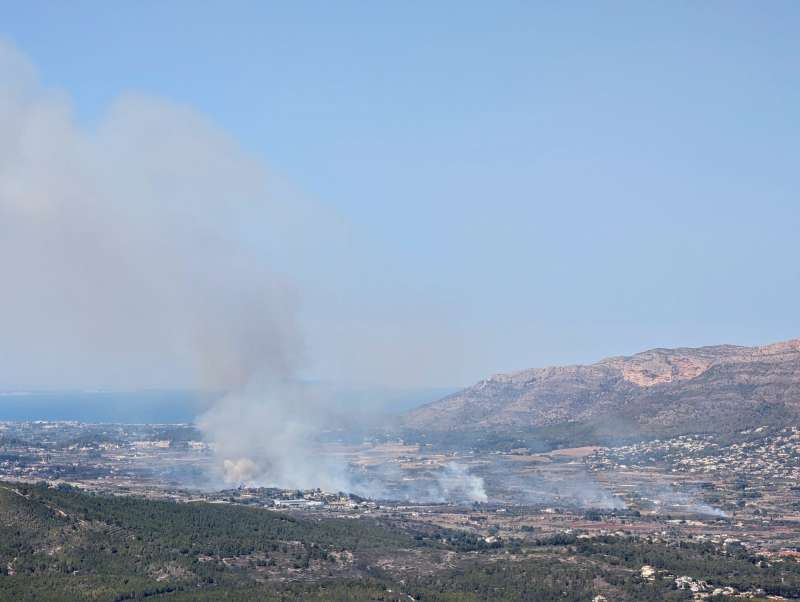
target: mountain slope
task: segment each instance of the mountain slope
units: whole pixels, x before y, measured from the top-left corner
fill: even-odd
[[[433,432],[450,431],[492,431],[546,427],[567,423],[617,423],[622,428],[652,433],[669,432],[723,431],[769,423],[800,419],[800,338],[759,348],[726,345],[698,348],[654,349],[626,357],[612,357],[587,366],[553,367],[496,375],[468,388],[406,414],[404,425],[409,428]]]
[[[765,557],[750,554],[743,546],[714,546],[707,542],[682,541],[680,547],[629,536],[605,535],[586,539],[576,533],[537,531],[526,536],[524,549],[517,537],[486,542],[479,532],[446,529],[435,523],[362,517],[357,520],[292,515],[232,504],[177,503],[132,497],[112,497],[81,492],[70,488],[0,481],[0,600],[20,602],[101,602],[135,600],[210,602],[363,601],[403,602],[412,600],[464,602],[534,600],[538,602],[601,599],[629,602],[693,599],[692,591],[675,589],[672,579],[642,580],[640,566],[649,562],[657,573],[688,574],[707,582],[749,591],[759,587],[763,592],[797,599],[800,594],[800,564],[786,560],[766,569],[759,563]]]

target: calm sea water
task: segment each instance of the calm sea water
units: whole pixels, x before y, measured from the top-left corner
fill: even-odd
[[[182,390],[141,390],[124,392],[96,391],[0,392],[0,421],[77,421],[91,423],[107,422],[124,423],[191,423],[219,394]],[[334,403],[362,414],[371,412],[376,415],[399,413],[440,398],[454,391],[450,388],[412,389],[394,389],[343,387],[315,384],[307,385],[318,388]]]
[[[205,408],[208,398],[198,393],[189,391],[144,390],[146,391],[116,392],[56,391],[23,393],[13,392],[0,393],[0,421],[67,420],[86,422],[150,423],[167,423],[190,422]]]

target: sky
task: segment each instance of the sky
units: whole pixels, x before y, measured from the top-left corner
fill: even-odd
[[[208,140],[224,136],[226,152],[264,167],[291,216],[267,236],[257,220],[236,230],[250,251],[269,257],[269,267],[296,290],[296,322],[303,341],[303,378],[410,388],[467,385],[494,373],[547,365],[588,362],[650,348],[728,343],[763,344],[800,336],[800,199],[800,6],[792,2],[572,2],[336,2],[44,2],[8,3],[2,10],[0,38],[37,72],[39,91],[69,109],[71,128],[88,133],[108,130],[120,98],[149,98],[196,117]],[[183,386],[191,381],[182,365],[180,344],[168,349],[138,341],[135,355],[109,355],[107,345],[85,346],[78,332],[54,334],[44,326],[34,339],[22,328],[3,338],[0,386]],[[26,285],[7,263],[5,295]],[[55,369],[67,354],[78,358],[69,369]],[[65,340],[49,354],[41,352],[57,336]]]

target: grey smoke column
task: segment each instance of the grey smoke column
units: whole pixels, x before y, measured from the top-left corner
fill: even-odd
[[[222,462],[218,464],[216,476],[219,482],[229,485],[276,486],[302,489],[320,487],[329,491],[349,490],[350,486],[344,465],[319,453],[316,447],[316,436],[323,425],[327,410],[323,400],[315,398],[307,389],[293,382],[263,381],[257,378],[246,386],[230,393],[220,400],[200,418],[199,424],[216,447],[217,456]]]
[[[65,95],[41,87],[33,66],[13,48],[0,42],[0,270],[4,281],[0,304],[1,355],[0,386],[109,387],[192,386],[227,392],[200,421],[204,431],[219,451],[220,473],[231,479],[309,485],[332,472],[318,462],[309,463],[308,441],[319,424],[320,409],[291,385],[305,354],[296,322],[297,292],[276,270],[292,270],[278,260],[301,239],[292,199],[275,192],[275,181],[260,163],[243,151],[225,134],[188,109],[147,97],[127,96],[116,101],[98,123],[89,128],[76,123]]]

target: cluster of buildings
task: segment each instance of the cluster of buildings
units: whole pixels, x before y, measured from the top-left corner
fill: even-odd
[[[640,574],[641,578],[647,581],[655,581],[657,577],[663,579],[668,579],[674,581],[675,589],[691,592],[694,600],[704,600],[720,596],[746,598],[761,597],[765,595],[764,590],[756,588],[749,591],[741,592],[735,588],[729,586],[721,587],[717,587],[710,584],[706,581],[686,575],[677,576],[668,574],[661,574],[666,571],[660,571],[650,565],[643,565],[640,569]],[[773,596],[771,599],[779,600],[783,598]]]
[[[364,499],[358,496],[341,492],[336,493],[324,491],[318,488],[306,490],[286,489],[271,487],[239,487],[241,488],[216,491],[210,491],[200,494],[194,493],[191,501],[206,501],[212,503],[230,503],[270,508],[274,510],[302,510],[306,511],[315,510],[324,510],[328,512],[368,512],[380,507],[376,502]]]
[[[193,467],[208,459],[206,444],[195,440],[195,430],[189,425],[147,425],[85,424],[72,421],[32,421],[28,422],[0,422],[0,478],[57,481],[100,488],[118,486],[131,487],[143,484],[147,486],[163,483],[174,485],[192,474]]]
[[[702,474],[715,474],[721,476],[747,476],[763,480],[800,481],[800,427],[793,426],[780,429],[771,429],[764,427],[742,431],[733,435],[687,435],[664,440],[654,440],[613,448],[600,448],[585,460],[593,470],[663,468],[675,473]]]

